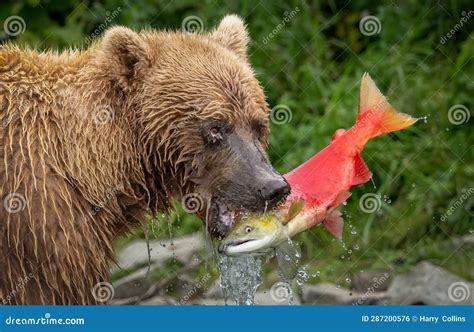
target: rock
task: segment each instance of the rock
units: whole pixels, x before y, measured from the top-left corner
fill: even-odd
[[[369,291],[373,292],[377,292],[386,291],[391,283],[392,277],[390,271],[386,270],[387,271],[369,271],[359,272],[354,274],[351,279],[351,288],[359,292],[363,293]]]
[[[329,283],[322,283],[315,285],[305,285],[302,289],[302,302],[305,304],[331,304],[335,305],[360,304],[386,304],[387,298],[385,292],[379,292],[377,293],[369,289],[364,293],[355,292],[344,288],[337,287],[336,285]]]
[[[142,305],[176,305],[178,304],[177,301],[170,297],[164,296],[157,296],[140,302],[139,304]]]
[[[268,291],[261,291],[256,293],[254,300],[256,305],[288,305],[288,296],[279,296],[270,290],[266,290]],[[293,294],[293,300],[292,305],[300,305],[301,303],[297,294]]]
[[[191,235],[171,240],[150,240],[149,243],[151,260],[151,264],[162,265],[167,261],[173,259],[185,263],[190,260],[194,253],[204,248],[204,240],[201,233],[196,233]],[[147,244],[145,240],[135,240],[128,244],[118,255],[117,259],[118,263],[118,267],[114,268],[114,271],[121,269],[131,269],[148,264],[149,259],[148,254]]]
[[[474,234],[468,234],[461,237],[454,238],[451,242],[452,246],[454,250],[458,250],[461,249],[465,251],[473,251],[474,249]]]
[[[141,295],[145,293],[154,282],[150,278],[146,278],[148,267],[139,270],[113,283],[114,291],[114,299],[121,299],[128,298]],[[153,269],[157,267],[150,267],[150,271],[155,270]]]
[[[446,304],[455,305],[453,304],[464,305],[473,304],[474,283],[469,282],[447,271],[428,262],[421,262],[410,271],[401,275],[395,276],[387,292],[392,304],[422,304],[433,305]]]
[[[213,305],[211,306],[218,305],[225,305],[225,303],[224,299],[198,299],[184,304],[195,305]]]
[[[207,299],[223,299],[224,297],[223,291],[220,285],[220,280],[219,278],[206,290],[208,291],[204,292],[203,297]]]

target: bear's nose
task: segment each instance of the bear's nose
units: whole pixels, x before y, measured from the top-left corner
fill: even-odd
[[[282,178],[268,180],[265,184],[260,190],[260,193],[263,199],[268,203],[270,208],[281,201],[282,199],[290,193],[290,188],[288,184],[285,179],[281,177]]]

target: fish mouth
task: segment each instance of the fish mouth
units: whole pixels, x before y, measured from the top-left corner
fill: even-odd
[[[223,242],[220,244],[218,249],[219,253],[224,254],[228,256],[238,256],[248,254],[259,254],[267,252],[271,249],[270,245],[274,242],[274,236],[265,236],[265,237],[257,239],[258,238],[242,239]]]

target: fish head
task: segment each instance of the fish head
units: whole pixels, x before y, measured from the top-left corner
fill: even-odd
[[[236,256],[253,253],[264,253],[273,247],[283,238],[285,225],[283,225],[281,216],[276,212],[272,212],[261,215],[251,215],[237,223],[230,233],[226,236],[219,246],[219,252],[231,256]]]

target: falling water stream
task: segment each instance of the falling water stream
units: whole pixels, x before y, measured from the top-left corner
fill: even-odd
[[[218,261],[219,269],[221,273],[220,284],[223,291],[226,304],[247,305],[253,305],[256,291],[259,286],[262,282],[261,274],[262,262],[262,257],[257,255],[247,255],[235,257],[231,257],[224,255],[218,255]]]

